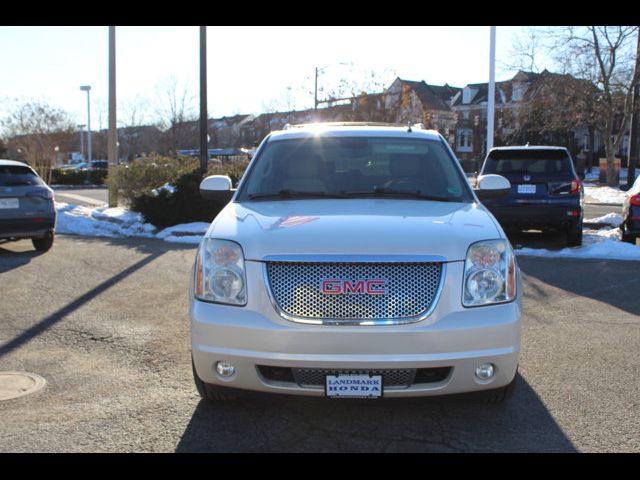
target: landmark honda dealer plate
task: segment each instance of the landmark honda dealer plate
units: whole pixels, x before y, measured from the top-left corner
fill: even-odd
[[[343,374],[341,375],[327,375],[325,382],[325,392],[328,397],[337,398],[378,398],[382,396],[383,391],[382,376],[378,375],[371,376],[367,374]]]
[[[19,208],[19,200],[16,198],[2,198],[4,199],[0,199],[0,209],[8,209]]]

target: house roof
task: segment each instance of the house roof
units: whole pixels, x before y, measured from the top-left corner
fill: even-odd
[[[430,85],[423,81],[411,81],[398,78],[399,81],[409,86],[416,94],[424,106],[434,110],[440,110],[451,111],[451,105],[450,100],[462,89],[457,87],[453,87],[446,84],[442,86]]]

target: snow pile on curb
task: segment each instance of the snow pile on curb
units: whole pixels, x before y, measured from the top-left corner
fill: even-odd
[[[613,204],[618,205],[622,205],[626,192],[620,190],[615,188],[603,186],[585,186],[584,189],[585,194],[595,199],[600,203]]]
[[[583,233],[583,245],[579,247],[565,248],[560,250],[554,251],[543,249],[523,248],[514,250],[517,256],[534,256],[552,258],[571,258],[594,259],[629,260],[633,260],[640,261],[640,247],[626,243],[620,241],[621,237],[621,230],[618,228],[606,228],[601,230],[589,230],[585,229]]]
[[[194,223],[183,224],[169,227],[156,234],[156,238],[162,239],[167,242],[199,244],[201,240],[209,228],[210,224],[203,222],[192,222]]]
[[[622,215],[612,212],[605,215],[591,219],[584,219],[583,223],[588,224],[605,224],[610,225],[614,227],[618,227],[622,223],[623,219]]]
[[[120,237],[132,237],[155,238],[170,242],[178,243],[199,244],[210,225],[204,222],[198,222],[173,226],[158,232],[154,226],[145,222],[141,214],[133,212],[121,207],[113,208],[102,207],[94,208],[56,202],[57,219],[56,226],[56,233],[115,238]]]

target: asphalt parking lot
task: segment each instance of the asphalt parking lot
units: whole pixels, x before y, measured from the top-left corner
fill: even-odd
[[[0,452],[188,452],[195,451],[310,452],[388,452],[399,451],[437,452],[515,451],[540,452],[640,452],[640,300],[637,294],[638,262],[546,259],[520,256],[525,292],[521,362],[516,393],[508,404],[488,407],[462,398],[349,402],[275,396],[256,396],[226,405],[211,406],[201,401],[192,383],[187,316],[187,283],[195,248],[146,239],[101,239],[59,235],[50,253],[36,255],[28,241],[0,245],[0,371],[27,371],[43,376],[48,384],[35,394],[0,402]]]

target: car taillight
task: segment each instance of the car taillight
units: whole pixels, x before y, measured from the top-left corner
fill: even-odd
[[[640,194],[634,194],[636,195],[632,195],[629,200],[630,205],[636,206],[640,206]]]
[[[581,183],[579,180],[575,180],[571,182],[571,186],[570,193],[571,195],[575,195],[580,193]]]

